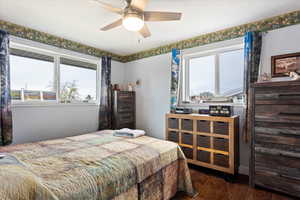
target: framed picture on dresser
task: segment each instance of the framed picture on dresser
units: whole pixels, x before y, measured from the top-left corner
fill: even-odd
[[[292,71],[300,70],[300,52],[296,53],[294,53],[281,55],[273,56],[271,57],[272,71],[272,77],[285,77],[289,76],[289,72]]]

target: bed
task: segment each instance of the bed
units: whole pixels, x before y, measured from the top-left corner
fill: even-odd
[[[174,196],[178,190],[184,192],[191,196],[195,194],[192,184],[186,160],[178,145],[174,143],[145,136],[133,139],[117,137],[113,136],[113,131],[108,130],[93,133],[60,139],[44,141],[40,142],[0,147],[0,153],[6,154],[4,158],[0,159],[0,199],[7,200],[85,200],[106,200],[110,199],[117,200],[167,200]]]

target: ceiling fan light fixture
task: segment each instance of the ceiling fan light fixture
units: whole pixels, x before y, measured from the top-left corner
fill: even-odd
[[[128,15],[124,16],[122,23],[125,28],[130,31],[138,31],[142,29],[144,25],[144,21],[142,17],[142,16],[139,15],[134,13],[130,13],[132,14],[126,14]]]

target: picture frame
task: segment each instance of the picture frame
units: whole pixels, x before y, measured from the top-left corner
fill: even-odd
[[[271,67],[272,74],[272,78],[277,77],[288,77],[289,75],[289,71],[287,70],[288,66],[293,65],[297,65],[298,68],[300,68],[300,52],[296,53],[272,56],[271,58],[271,62],[272,68]]]

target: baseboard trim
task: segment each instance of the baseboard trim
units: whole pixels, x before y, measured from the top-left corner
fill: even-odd
[[[247,166],[240,165],[239,168],[238,173],[241,174],[245,175],[249,175],[249,167]]]

